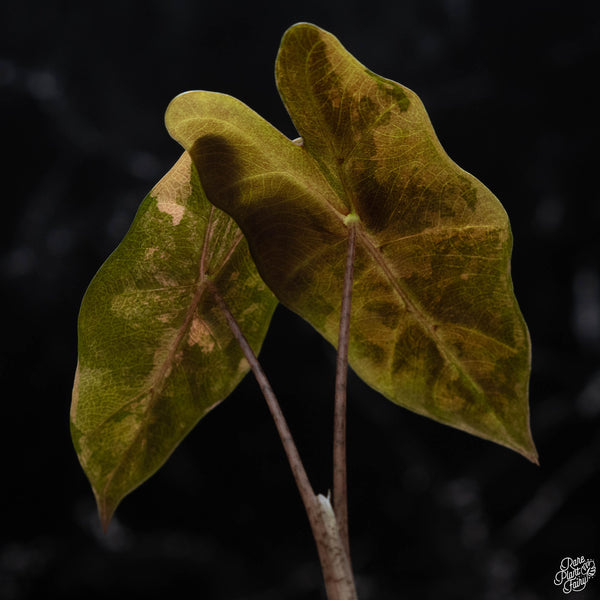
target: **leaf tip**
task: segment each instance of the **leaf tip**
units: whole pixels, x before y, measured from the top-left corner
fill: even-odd
[[[528,432],[527,439],[517,444],[509,446],[509,448],[515,451],[534,464],[538,466],[540,465],[539,460],[539,456],[534,442],[530,432]]]
[[[110,523],[111,517],[110,517],[107,519],[105,519],[101,517],[101,521],[100,519],[102,529],[104,534],[106,535],[108,532],[108,528]]]
[[[106,534],[111,521],[113,517],[118,503],[110,502],[107,498],[99,496],[100,495],[96,494],[97,508],[101,526],[104,533]]]
[[[524,457],[537,466],[540,466],[539,457],[538,453],[532,441],[531,448],[526,451],[521,452]]]

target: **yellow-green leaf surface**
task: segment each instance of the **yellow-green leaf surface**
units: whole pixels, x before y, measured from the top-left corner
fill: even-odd
[[[281,302],[308,320],[330,343],[337,343],[349,214],[358,216],[354,290],[350,334],[349,363],[361,378],[392,401],[431,418],[507,446],[535,461],[537,456],[529,430],[528,387],[530,368],[530,337],[514,296],[510,273],[512,238],[506,213],[491,191],[449,159],[439,143],[421,101],[411,90],[372,73],[347,52],[334,36],[308,23],[291,27],[283,37],[275,68],[279,91],[302,140],[290,141],[248,107],[230,96],[205,92],[189,92],[174,98],[165,117],[170,134],[190,151],[210,201],[233,216],[243,230],[260,273]]]
[[[94,490],[102,522],[106,527],[120,499],[153,474],[203,415],[230,394],[250,368],[206,284],[211,280],[227,303],[255,352],[259,351],[277,301],[258,275],[242,234],[233,220],[206,200],[190,157],[186,152],[144,200],[126,237],[97,273],[84,296],[79,317],[79,360],[74,384],[71,414],[71,430],[76,451]]]

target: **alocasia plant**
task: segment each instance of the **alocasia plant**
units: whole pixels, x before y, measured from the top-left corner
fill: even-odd
[[[72,430],[78,454],[95,491],[105,524],[122,497],[154,472],[204,413],[229,394],[252,363],[268,401],[272,393],[255,359],[277,300],[309,321],[320,334],[339,348],[338,387],[343,401],[346,358],[359,377],[390,400],[415,412],[511,448],[534,462],[538,459],[529,429],[528,392],[531,342],[513,292],[510,270],[512,239],[508,218],[501,204],[485,186],[454,163],[440,146],[422,103],[411,90],[371,72],[347,52],[336,38],[312,24],[297,24],[285,32],[275,65],[278,90],[301,137],[292,142],[235,97],[209,92],[188,92],[175,98],[166,112],[166,127],[188,152],[147,198],[125,240],[96,276],[85,296],[80,317],[80,355],[72,408]],[[336,516],[311,517],[325,572],[338,554],[346,555],[338,572],[347,572],[349,555],[343,500],[334,504]],[[327,586],[329,598],[355,598],[351,582],[343,589],[331,582]],[[309,515],[320,512],[309,491],[302,492]],[[323,551],[319,538],[333,529],[333,549]],[[336,416],[344,411],[336,391]],[[343,425],[335,446],[342,446]],[[337,454],[336,469],[346,465]],[[345,495],[342,483],[334,495]],[[290,458],[295,475],[301,470]]]

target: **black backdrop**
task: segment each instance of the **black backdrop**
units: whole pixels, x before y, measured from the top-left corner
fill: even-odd
[[[531,387],[532,426],[542,462],[539,468],[507,450],[406,412],[350,378],[349,419],[350,504],[353,559],[361,599],[431,599],[538,600],[564,596],[552,581],[563,556],[583,556],[599,561],[600,355],[600,203],[597,189],[597,82],[600,53],[600,11],[597,2],[435,0],[305,1],[301,3],[106,0],[99,2],[4,0],[0,7],[0,129],[2,136],[2,221],[0,275],[2,282],[2,510],[0,522],[0,598],[186,598],[251,600],[323,598],[316,554],[306,520],[266,407],[251,376],[197,427],[156,476],[123,502],[106,537],[99,530],[92,495],[72,449],[68,427],[70,392],[76,360],[76,318],[80,300],[91,276],[125,233],[142,198],[181,153],[162,125],[164,109],[176,93],[199,88],[229,93],[246,102],[289,136],[296,135],[274,87],[273,64],[281,35],[293,22],[311,21],[334,33],[355,56],[374,71],[409,86],[421,96],[449,156],[495,191],[510,215],[515,239],[513,270],[516,293],[532,332],[534,363]],[[278,393],[317,491],[329,488],[333,352],[301,319],[281,308],[276,313],[261,359]],[[577,598],[600,598],[600,574]]]

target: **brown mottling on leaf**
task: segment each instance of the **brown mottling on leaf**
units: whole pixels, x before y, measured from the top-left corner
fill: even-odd
[[[260,304],[256,303],[253,303],[243,310],[241,317],[246,318],[260,310]]]
[[[156,199],[158,211],[171,215],[173,225],[178,225],[183,217],[186,209],[180,202],[184,200],[192,195],[192,186],[190,178],[191,159],[188,153],[184,153],[168,174],[160,180],[152,190],[151,195]]]
[[[238,373],[243,373],[247,372],[250,368],[250,366],[246,358],[244,357],[243,356],[238,365]]]
[[[452,394],[448,393],[444,394],[437,393],[436,399],[438,406],[441,410],[446,411],[453,413],[461,411],[464,407],[466,403],[466,399],[456,394]]]
[[[160,340],[157,345],[153,357],[153,363],[154,367],[152,371],[149,375],[148,382],[149,387],[155,388],[157,385],[161,388],[170,375],[173,367],[173,363],[176,358],[174,344],[178,337],[178,329],[167,329],[161,336]]]
[[[366,309],[370,312],[378,316],[379,322],[389,329],[396,329],[400,319],[400,309],[396,303],[385,301],[374,301],[366,304]]]
[[[179,286],[179,281],[169,274],[163,271],[158,271],[154,273],[154,277],[158,283],[167,288],[173,288]]]
[[[188,346],[198,345],[202,351],[210,352],[214,349],[215,343],[215,337],[207,323],[196,315],[195,314],[190,327],[188,339]]]
[[[174,202],[170,199],[157,198],[157,207],[159,210],[161,212],[169,214],[172,218],[172,225],[178,225],[181,221],[185,212],[185,207],[181,205]]]

